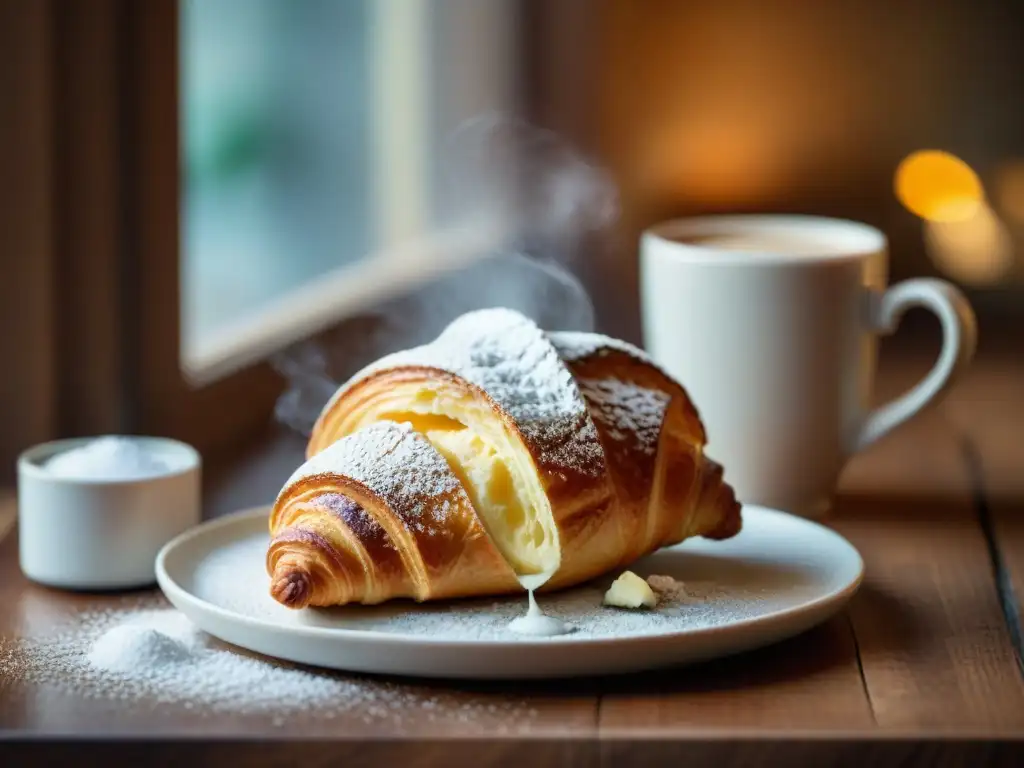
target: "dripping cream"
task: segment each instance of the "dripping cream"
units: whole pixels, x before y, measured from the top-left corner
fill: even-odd
[[[534,592],[552,576],[552,571],[540,574],[522,575],[518,576],[518,580],[528,591],[528,609],[525,615],[512,620],[509,624],[509,629],[520,634],[536,636],[552,636],[564,634],[573,631],[573,627],[557,618],[543,613],[536,600]]]

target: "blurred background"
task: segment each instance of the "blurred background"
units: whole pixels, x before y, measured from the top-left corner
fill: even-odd
[[[1024,52],[1019,43],[1024,8],[997,0],[949,2],[691,0],[156,0],[144,4],[115,0],[2,0],[0,23],[1,150],[8,182],[0,196],[2,225],[0,452],[6,470],[24,446],[51,437],[112,431],[162,432],[191,440],[210,452],[229,451],[265,427],[273,412],[299,430],[339,378],[382,350],[432,337],[443,323],[474,305],[513,304],[548,326],[591,327],[638,343],[637,244],[642,228],[667,218],[706,212],[788,211],[859,219],[881,228],[891,240],[891,279],[937,274],[964,288],[979,314],[982,339],[1019,339],[1024,320]],[[905,333],[937,351],[939,335],[930,318],[911,313]]]

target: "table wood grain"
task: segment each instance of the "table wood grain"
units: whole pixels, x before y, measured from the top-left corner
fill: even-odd
[[[825,521],[859,548],[867,564],[864,584],[845,612],[798,637],[752,652],[691,667],[615,677],[539,683],[426,682],[345,675],[361,685],[389,691],[402,704],[386,717],[367,718],[358,708],[327,721],[309,717],[213,713],[151,703],[95,701],[0,678],[0,726],[11,749],[33,739],[41,756],[84,755],[81,733],[134,738],[127,753],[124,743],[93,743],[90,755],[153,755],[158,747],[167,764],[210,764],[228,759],[262,765],[291,764],[300,759],[319,765],[400,759],[411,764],[438,764],[466,756],[481,764],[522,764],[527,746],[532,765],[613,764],[629,759],[692,765],[757,765],[777,763],[931,765],[1023,764],[1024,698],[1019,621],[1024,582],[1024,367],[1000,362],[974,371],[948,399],[853,460],[842,476],[834,513]],[[213,516],[268,502],[303,454],[303,439],[277,431],[224,468],[210,468],[206,480],[207,515]],[[9,532],[0,542],[0,638],[45,637],[62,618],[118,600],[119,596],[63,593],[26,583],[17,567],[16,536]],[[888,371],[880,383],[880,401],[905,387],[928,365],[924,360]],[[0,500],[0,531],[13,506],[10,496]]]
[[[965,440],[968,450],[968,463],[977,484],[977,510],[980,524],[987,536],[996,582],[996,590],[1017,654],[1017,660],[1024,670],[1024,632],[1022,620],[1024,613],[1024,359],[1024,339],[1019,339],[1008,351],[972,368],[961,383],[944,402],[942,407]]]

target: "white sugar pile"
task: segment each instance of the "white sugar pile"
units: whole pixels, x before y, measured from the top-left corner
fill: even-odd
[[[167,472],[170,468],[166,461],[145,448],[139,441],[127,437],[113,436],[103,436],[95,439],[81,446],[59,453],[48,460],[44,466],[52,475],[72,479],[127,480],[145,478]]]
[[[462,697],[449,703],[445,692],[414,685],[308,669],[250,654],[218,642],[199,630],[179,611],[162,607],[159,599],[144,599],[117,609],[80,614],[55,636],[9,643],[0,639],[0,678],[13,685],[20,681],[55,688],[68,695],[161,706],[179,705],[189,710],[246,714],[295,715],[330,720],[346,713],[357,714],[366,724],[383,719],[398,722],[411,712],[430,722],[445,714],[471,727],[476,719],[493,727],[495,713],[511,722],[533,719],[537,713],[521,700],[489,697],[473,704]]]
[[[145,624],[141,623],[116,626],[105,633],[97,640],[87,657],[90,664],[97,669],[129,675],[137,670],[150,668],[165,669],[171,665],[189,660],[189,650],[181,641]]]

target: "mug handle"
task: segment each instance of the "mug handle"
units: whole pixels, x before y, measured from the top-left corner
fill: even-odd
[[[955,379],[968,365],[974,354],[977,341],[976,319],[972,307],[960,290],[947,281],[933,278],[916,278],[900,282],[889,288],[872,302],[870,321],[872,330],[885,334],[893,333],[905,311],[912,307],[923,307],[935,313],[940,321],[943,334],[942,348],[937,361],[927,375],[915,386],[895,399],[868,414],[855,440],[853,452],[863,450],[943,396]]]

